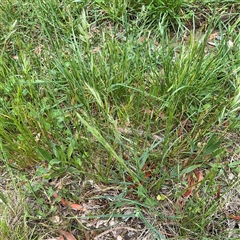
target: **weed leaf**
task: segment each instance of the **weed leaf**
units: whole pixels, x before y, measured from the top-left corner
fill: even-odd
[[[52,160],[52,158],[50,154],[46,151],[43,149],[39,147],[38,146],[38,150],[40,154],[45,160],[50,161]]]
[[[183,169],[184,170],[180,173],[183,175],[193,171],[194,170],[201,166],[202,165],[197,164],[199,165],[194,165],[187,167],[189,168]]]
[[[60,240],[62,237],[62,239],[67,240],[76,240],[76,239],[71,233],[61,230],[57,231],[61,234]]]
[[[70,159],[74,149],[75,145],[75,141],[73,139],[69,145],[68,149],[67,150],[67,155],[68,159]]]

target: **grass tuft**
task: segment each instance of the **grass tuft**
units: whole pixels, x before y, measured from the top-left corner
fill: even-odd
[[[237,196],[239,167],[238,157],[240,89],[239,70],[239,29],[238,6],[236,1],[202,1],[106,1],[52,1],[44,2],[37,0],[31,2],[4,0],[0,5],[0,31],[1,35],[0,70],[0,146],[1,176],[7,176],[8,182],[0,182],[0,239],[28,239],[51,238],[58,235],[57,229],[67,231],[82,239],[111,239],[120,236],[135,239],[196,239],[200,234],[204,239],[234,237],[237,232],[229,222],[238,216],[239,209],[230,204]],[[72,203],[81,205],[82,213],[71,211]]]

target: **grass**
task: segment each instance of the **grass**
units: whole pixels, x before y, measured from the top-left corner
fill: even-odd
[[[77,239],[114,239],[114,230],[124,238],[132,234],[132,239],[198,239],[235,239],[240,230],[230,224],[239,213],[237,206],[239,163],[239,108],[240,98],[239,62],[239,22],[237,1],[177,1],[52,1],[44,2],[36,0],[31,2],[4,0],[0,5],[0,32],[1,36],[0,75],[0,96],[1,100],[0,121],[1,173],[5,180],[0,189],[0,239],[46,239],[58,235],[58,229],[73,233]],[[85,206],[85,212],[76,212],[61,205],[61,197]],[[218,41],[213,37],[215,32],[222,38]],[[215,41],[215,47],[209,46],[208,41]],[[53,197],[57,190],[60,197]],[[218,17],[225,15],[229,18]]]

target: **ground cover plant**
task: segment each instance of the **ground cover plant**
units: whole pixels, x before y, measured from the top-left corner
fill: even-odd
[[[238,223],[240,218],[239,190],[239,131],[240,81],[239,76],[240,64],[239,1],[101,1],[59,1],[51,0],[47,2],[36,0],[30,2],[10,0],[3,0],[0,4],[0,96],[1,100],[0,117],[0,159],[1,163],[0,196],[0,239],[238,239],[240,232]]]

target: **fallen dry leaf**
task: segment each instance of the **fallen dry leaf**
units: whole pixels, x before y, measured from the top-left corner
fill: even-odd
[[[196,175],[197,181],[198,183],[203,180],[203,175],[201,171],[197,168],[194,170],[195,177]]]
[[[147,179],[151,177],[152,176],[152,172],[149,170],[147,171],[145,171],[144,174],[145,179]]]
[[[182,195],[186,198],[188,198],[192,195],[193,191],[194,188],[192,187],[190,188]]]
[[[188,179],[188,186],[185,190],[183,194],[184,199],[185,198],[189,198],[193,193],[193,189],[194,191],[195,186],[198,187],[200,182],[203,180],[203,175],[201,171],[200,171],[197,167],[194,171],[189,173],[188,176],[187,181]],[[187,163],[187,162],[185,159],[184,165],[188,164]],[[185,178],[186,174],[185,175],[184,173],[183,178]],[[195,174],[196,178],[194,176]],[[197,193],[196,193],[197,195],[199,194]]]
[[[60,236],[60,240],[76,240],[76,239],[71,233],[61,230],[57,231],[61,234]]]
[[[192,195],[194,188],[195,181],[194,180],[192,175],[190,174],[188,177],[188,188],[187,186],[185,193],[184,191],[183,197],[188,198]]]
[[[216,32],[212,33],[209,37],[209,39],[210,41],[216,38],[219,34],[219,32]]]
[[[102,49],[100,47],[96,47],[92,49],[91,52],[92,53],[97,53]]]
[[[229,215],[228,217],[235,220],[240,221],[240,215],[238,216],[233,215]]]
[[[138,43],[142,43],[147,39],[145,37],[140,37],[138,41],[140,42]]]
[[[219,183],[218,188],[217,195],[217,199],[220,199],[221,195],[221,185]]]
[[[85,236],[85,240],[90,240],[90,236],[88,231],[86,231],[83,227],[82,229],[83,231]]]
[[[58,237],[54,238],[43,239],[46,240],[62,240]]]
[[[70,207],[72,210],[81,211],[86,211],[86,208],[84,206],[77,204],[71,202],[64,199],[65,198],[60,198],[60,201],[62,205],[66,207]],[[58,198],[59,197],[57,193],[58,192],[54,192],[53,196],[54,198]]]
[[[86,211],[86,209],[82,206],[78,204],[71,203],[70,205],[71,209],[78,211]]]
[[[186,199],[182,197],[181,199],[180,197],[180,199],[176,201],[176,205],[180,211],[182,211],[185,204],[186,203]],[[174,215],[175,210],[173,213]]]

